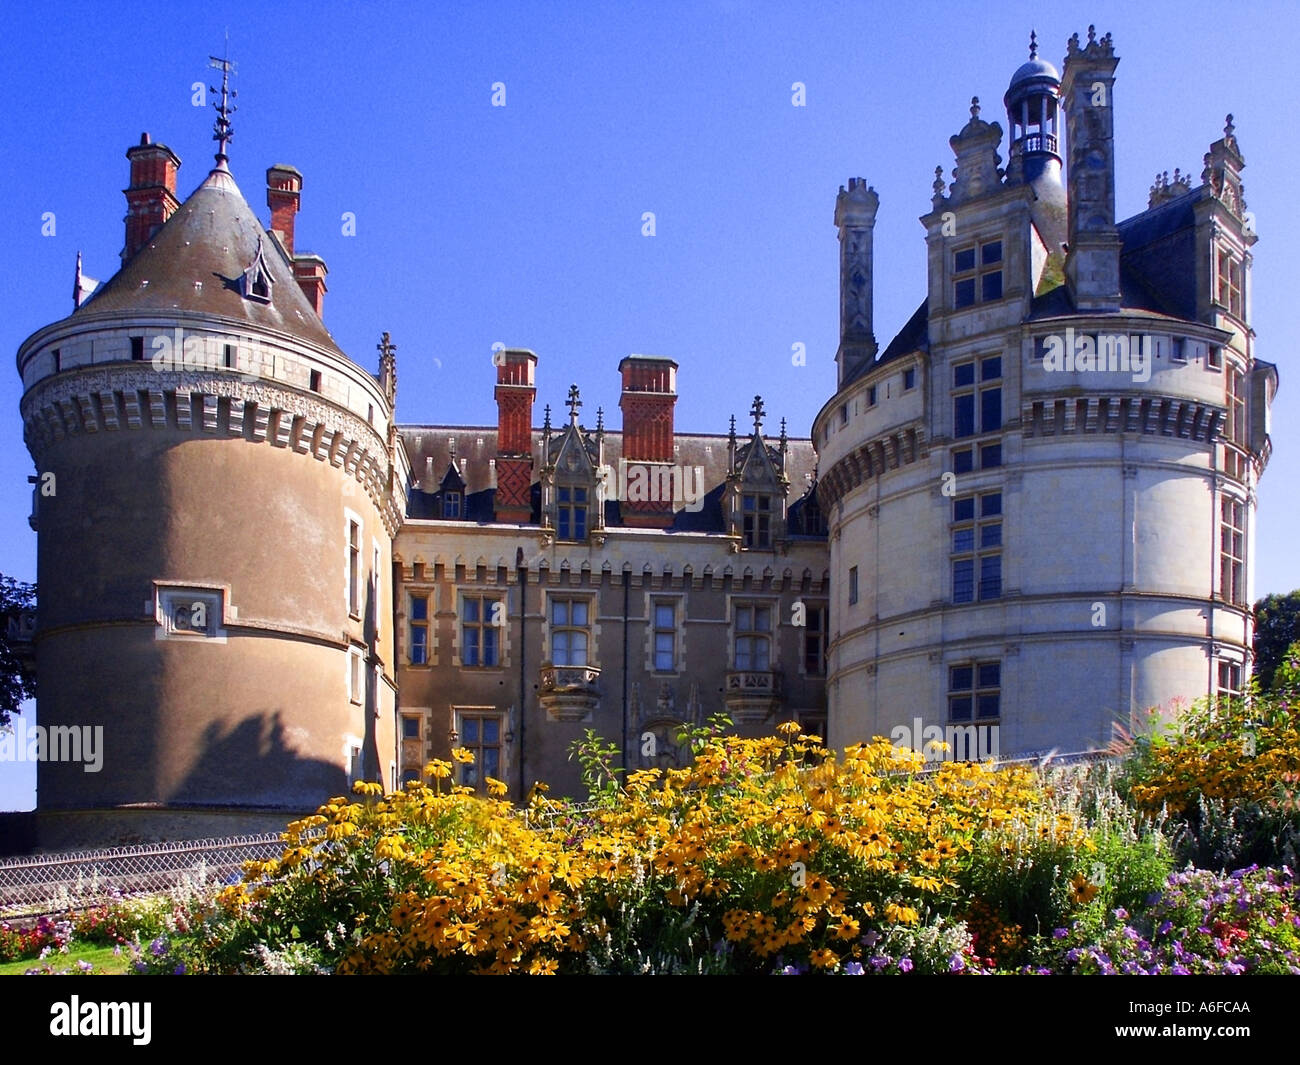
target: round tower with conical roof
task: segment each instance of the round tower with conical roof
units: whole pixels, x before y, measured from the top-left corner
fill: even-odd
[[[348,359],[319,317],[324,268],[318,257],[293,253],[293,211],[283,210],[285,167],[271,168],[274,231],[263,228],[227,167],[229,111],[219,109],[217,164],[183,204],[174,194],[179,157],[146,137],[128,152],[131,169],[123,266],[89,298],[79,275],[74,313],[33,333],[18,350],[25,441],[52,493],[38,497],[38,718],[41,725],[101,745],[102,763],[46,760],[38,768],[38,837],[43,847],[265,830],[366,778],[392,785],[395,746],[391,547],[404,507],[405,461],[394,428],[395,350],[385,333],[378,377]]]

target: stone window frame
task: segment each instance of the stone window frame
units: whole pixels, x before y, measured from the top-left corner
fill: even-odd
[[[798,673],[803,676],[813,678],[825,678],[828,674],[828,665],[827,656],[829,648],[829,600],[820,600],[812,603],[805,602],[806,611],[805,618],[805,625],[800,633]],[[808,639],[812,634],[812,627],[807,624],[815,611],[820,615],[820,630],[818,630],[820,649],[820,671],[810,673],[807,668],[808,654]]]
[[[978,236],[963,246],[952,249],[949,259],[952,309],[956,311],[999,301],[1005,298],[1003,275],[1005,268],[1005,240],[1002,234],[990,234],[986,236]],[[988,278],[998,277],[998,295],[987,296]],[[962,302],[959,286],[971,285],[969,300]],[[986,258],[986,250],[997,245],[998,249],[996,261]],[[960,256],[971,253],[971,265],[967,268],[962,268]]]
[[[457,668],[478,672],[507,669],[509,664],[507,654],[508,647],[507,636],[509,625],[509,588],[502,586],[485,586],[476,584],[469,587],[457,587],[455,591],[454,657]],[[496,629],[496,662],[490,665],[467,665],[464,660],[466,620],[464,616],[464,604],[469,598],[480,602],[479,619],[471,624],[481,631],[489,628]],[[485,614],[490,614],[483,608],[496,603],[502,603],[505,625],[492,625],[486,619]],[[480,654],[482,649],[480,640]]]
[[[955,605],[968,605],[996,601],[1002,598],[1002,583],[1001,562],[1005,549],[1005,525],[1004,494],[1000,488],[968,493],[952,498],[948,527],[951,590],[951,602]],[[998,590],[996,595],[984,596],[983,559],[993,557],[999,558]],[[971,598],[957,599],[957,565],[968,562],[971,568]],[[986,500],[998,497],[996,512],[986,512]],[[958,546],[957,535],[970,533],[970,545]],[[971,503],[970,517],[963,516],[958,507]],[[991,542],[993,536],[985,531],[997,527],[996,542]]]
[[[672,594],[649,592],[647,596],[647,619],[645,645],[646,657],[645,666],[647,673],[662,677],[681,674],[685,669],[685,655],[684,620],[686,597],[680,593]],[[661,634],[670,631],[672,636],[672,665],[666,669],[658,667],[658,638]],[[669,607],[673,613],[671,630],[662,629],[658,624],[657,611],[659,607]]]
[[[432,586],[424,586],[412,587],[408,586],[404,588],[406,599],[403,654],[408,668],[423,669],[431,668],[434,663],[433,645],[434,617],[436,613],[436,589]],[[414,662],[411,651],[415,648],[414,629],[418,626],[423,626],[425,638],[424,647],[425,657],[423,662]],[[412,603],[416,597],[425,601],[425,618],[415,619]]]
[[[543,628],[543,647],[547,662],[554,666],[600,669],[596,654],[596,613],[598,604],[596,592],[562,588],[554,591],[548,591],[545,596],[545,612]],[[584,631],[587,637],[584,664],[560,663],[554,661],[554,637],[558,631]],[[585,625],[566,624],[557,626],[554,621],[554,604],[561,601],[571,602],[582,601],[587,605],[587,620]]]
[[[155,640],[174,639],[225,644],[227,640],[226,624],[237,617],[237,610],[230,602],[230,584],[201,581],[173,581],[153,580],[151,600],[146,604],[146,612],[156,620]],[[188,604],[192,607],[202,602],[205,608],[206,629],[202,632],[176,625],[176,615]]]
[[[778,660],[777,635],[780,607],[779,598],[736,594],[729,601],[730,625],[729,654],[732,670],[736,672],[769,672],[775,669],[774,663]],[[739,642],[744,637],[752,640],[765,639],[767,648],[766,665],[760,666],[752,664],[745,666],[740,665]],[[741,613],[744,609],[755,611],[750,628],[740,629]],[[769,618],[767,630],[758,627],[758,610],[766,610]]]
[[[975,657],[946,663],[947,674],[945,722],[953,724],[995,724],[1001,721],[1001,698],[1003,691],[1001,659]],[[996,699],[996,713],[991,715],[980,713],[980,700],[990,696]],[[968,716],[954,716],[954,702],[963,699],[969,700]],[[959,683],[956,674],[958,670],[970,670],[969,683]],[[991,683],[986,683],[984,669],[997,669],[996,679]]]

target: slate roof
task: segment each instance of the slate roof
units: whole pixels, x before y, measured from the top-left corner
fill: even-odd
[[[466,482],[466,519],[471,522],[493,522],[493,490],[489,462],[497,455],[497,426],[411,425],[397,427],[411,464],[412,482],[408,505],[409,518],[441,518],[435,511],[435,496],[454,450],[458,467],[463,459],[463,475]],[[675,531],[725,532],[721,506],[722,490],[728,467],[728,435],[677,433],[675,437],[677,466],[703,468],[704,507],[697,511],[678,510],[671,528]],[[786,473],[790,480],[789,502],[793,504],[807,493],[815,477],[817,457],[809,438],[790,438]],[[616,471],[622,452],[622,432],[606,429],[604,440],[605,462]],[[606,503],[606,524],[613,526],[621,524],[616,499]],[[532,430],[535,478],[541,452],[542,430]],[[533,481],[533,519],[540,513],[540,486]],[[738,434],[738,446],[743,446],[749,439]]]
[[[108,312],[121,313],[184,310],[287,333],[344,357],[294,278],[291,264],[262,226],[227,170],[215,169],[142,249],[70,316],[74,319]],[[273,283],[269,303],[243,297],[240,277],[255,258],[259,238]]]

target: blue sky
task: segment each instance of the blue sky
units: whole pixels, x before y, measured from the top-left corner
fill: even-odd
[[[230,165],[248,201],[265,217],[264,170],[283,161],[305,174],[297,247],[323,255],[330,269],[324,319],[345,352],[373,369],[381,330],[398,344],[400,421],[493,424],[491,344],[528,347],[539,353],[539,401],[560,409],[569,382],[579,382],[589,419],[600,404],[617,427],[618,359],[630,353],[666,355],[679,361],[678,429],[718,433],[761,392],[771,418],[803,436],[833,389],[838,317],[835,191],[852,175],[877,188],[875,330],[883,347],[925,293],[923,229],[935,164],[954,165],[947,139],[967,121],[972,94],[1007,128],[1000,99],[1036,27],[1043,55],[1059,66],[1068,36],[1092,23],[1115,37],[1118,215],[1143,210],[1154,173],[1179,167],[1199,176],[1202,156],[1232,110],[1245,159],[1248,207],[1257,215],[1253,304],[1258,356],[1280,364],[1282,388],[1274,410],[1274,457],[1261,485],[1255,594],[1300,588],[1300,562],[1287,540],[1300,460],[1300,386],[1284,355],[1300,333],[1300,309],[1284,267],[1300,235],[1291,186],[1300,162],[1292,118],[1300,110],[1296,80],[1256,73],[1297,21],[1293,4],[1215,5],[1214,31],[1187,5],[760,3],[349,4],[318,2],[257,5],[60,4],[58,26],[39,4],[6,13],[7,60],[0,68],[0,238],[9,252],[9,283],[0,288],[0,348],[14,354],[26,335],[69,312],[76,252],[92,277],[111,277],[122,242],[127,149],[146,131],[180,155],[182,199],[212,166],[211,110],[191,106],[193,82],[213,83],[207,63],[229,29],[239,108]],[[35,578],[35,537],[26,524],[33,467],[21,438],[19,382],[11,362],[0,389],[0,573]],[[0,809],[32,787],[23,767],[0,766]],[[792,107],[792,83],[806,84],[806,107]],[[506,85],[506,107],[490,106],[494,82]],[[55,236],[41,236],[43,213],[55,212]],[[793,344],[806,345],[807,366],[791,365]],[[356,214],[356,236],[343,236],[342,213]],[[656,235],[641,235],[645,211],[655,213]]]

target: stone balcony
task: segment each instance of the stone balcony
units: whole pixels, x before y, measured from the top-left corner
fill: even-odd
[[[598,684],[601,671],[597,666],[559,666],[546,662],[540,669],[539,700],[549,717],[554,721],[569,722],[586,720],[598,704],[600,695]]]
[[[736,670],[727,672],[724,698],[728,712],[735,722],[752,724],[764,722],[779,709],[781,703],[782,673],[774,670]]]

